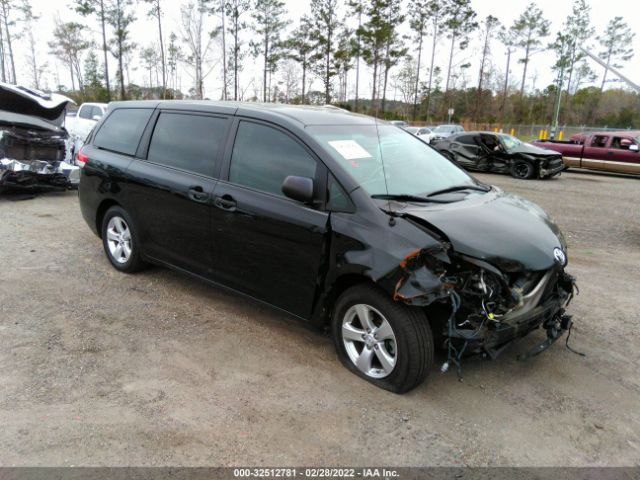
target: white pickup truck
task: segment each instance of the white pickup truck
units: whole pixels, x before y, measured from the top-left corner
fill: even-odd
[[[97,122],[103,116],[107,109],[107,103],[83,103],[74,114],[67,115],[65,119],[65,127],[69,135],[69,148],[71,161],[75,163],[75,153],[80,149],[88,135]]]

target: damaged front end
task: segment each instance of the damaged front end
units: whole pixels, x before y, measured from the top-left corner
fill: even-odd
[[[65,108],[72,100],[56,94],[45,94],[16,86],[0,83],[0,193],[32,193],[64,190],[78,186],[79,180],[79,168],[66,162],[68,133],[62,125]]]
[[[541,326],[546,330],[547,339],[519,358],[523,360],[541,353],[571,328],[571,317],[564,312],[573,296],[575,288],[575,279],[564,271],[563,265],[559,264],[545,271],[527,271],[505,274],[489,263],[449,251],[450,264],[441,260],[433,254],[447,251],[451,247],[445,244],[442,250],[437,252],[432,248],[411,252],[385,280],[395,282],[393,299],[410,305],[427,307],[439,303],[448,307],[447,321],[438,325],[448,351],[448,358],[443,368],[445,372],[452,363],[459,369],[462,356],[472,354],[481,354],[494,358],[515,339],[522,337]]]

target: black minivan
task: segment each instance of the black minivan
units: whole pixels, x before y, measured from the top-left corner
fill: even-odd
[[[435,345],[446,350],[445,370],[450,364],[459,368],[462,357],[475,353],[495,357],[508,343],[542,326],[547,336],[530,354],[536,354],[548,347],[572,325],[564,310],[573,295],[574,279],[564,271],[567,261],[565,240],[554,222],[536,205],[478,181],[411,134],[386,123],[331,107],[304,107],[204,101],[112,102],[105,117],[99,122],[76,157],[83,166],[79,190],[81,210],[88,225],[102,239],[106,255],[116,269],[130,274],[150,263],[167,266],[264,302],[314,325],[330,329],[341,361],[353,372],[376,385],[395,392],[405,392],[420,384],[432,368]]]

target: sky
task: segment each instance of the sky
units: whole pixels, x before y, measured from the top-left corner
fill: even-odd
[[[98,26],[94,20],[81,18],[72,9],[70,0],[31,0],[35,14],[41,16],[35,29],[40,62],[46,61],[48,66],[44,81],[45,87],[55,88],[56,76],[63,85],[70,85],[68,70],[51,56],[47,44],[52,38],[54,19],[59,18],[63,21],[77,21],[88,26],[87,34],[100,44]],[[640,32],[635,14],[630,8],[631,0],[587,0],[591,7],[591,19],[597,34],[603,31],[609,20],[616,16],[623,16],[636,34],[633,44],[634,51],[640,52]],[[503,25],[510,26],[527,7],[531,0],[471,0],[479,20],[491,15],[497,17]],[[530,61],[527,88],[543,88],[552,83],[555,77],[549,66],[554,62],[552,52],[547,51],[535,54]],[[132,28],[132,39],[141,47],[157,44],[157,29],[155,21],[147,17],[148,4],[139,3],[135,9],[137,19]],[[536,4],[543,10],[545,18],[551,21],[551,34],[546,41],[551,41],[572,9],[573,0],[536,0]],[[469,86],[476,84],[482,44],[478,34],[474,34],[468,48],[456,54],[454,64],[472,63],[468,76]],[[163,0],[163,7],[165,11],[163,28],[166,36],[173,30],[179,35],[180,23],[180,6],[188,0]],[[301,0],[285,0],[292,29],[302,15],[310,12],[309,2]],[[21,59],[26,53],[25,40],[17,40],[15,47],[19,83],[28,85],[30,77],[26,65]],[[205,79],[205,96],[215,99],[221,97],[221,68],[217,68]],[[249,57],[245,61],[245,69],[241,76],[241,82],[246,86],[252,81],[260,85],[260,65]],[[490,61],[501,74],[506,70],[506,51],[496,39],[491,48]],[[640,83],[640,54],[636,56],[620,71],[636,83]],[[436,64],[446,70],[450,42],[442,38],[437,47]],[[148,82],[145,70],[134,58],[130,68],[131,81],[143,85]],[[519,87],[522,74],[522,65],[517,63],[518,54],[512,61],[510,71],[512,86]],[[366,97],[370,91],[371,81],[369,72],[366,68],[361,74],[360,95]],[[186,93],[194,81],[187,73],[189,67],[183,66],[180,76],[181,89]],[[599,85],[603,69],[592,61],[591,66],[598,76],[594,83]],[[598,51],[595,35],[587,43],[587,47],[593,46],[593,54]],[[414,42],[407,41],[410,53],[417,53]],[[110,73],[116,71],[115,59],[110,58]],[[355,76],[351,73],[350,92],[353,96]],[[399,94],[390,87],[388,94],[389,99]],[[320,79],[314,81],[313,88],[321,90]],[[340,17],[344,17],[344,9],[338,13]],[[101,61],[103,52],[97,51]]]

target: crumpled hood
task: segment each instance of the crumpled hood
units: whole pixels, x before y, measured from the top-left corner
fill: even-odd
[[[556,157],[560,154],[556,151],[544,148],[528,143],[521,143],[515,148],[509,151],[509,153],[520,153],[533,156],[540,157]]]
[[[69,98],[55,93],[47,94],[22,87],[0,82],[0,122],[15,125],[24,125],[39,128],[60,129],[64,123],[65,110],[68,104],[75,102]]]
[[[410,216],[419,223],[423,222],[437,228],[447,236],[455,252],[486,261],[506,272],[516,272],[525,270],[538,271],[549,269],[555,265],[554,249],[560,247],[566,254],[566,246],[562,234],[557,226],[541,208],[531,202],[517,196],[494,189],[486,194],[469,194],[463,200],[446,204],[430,205],[406,208],[400,213]]]

